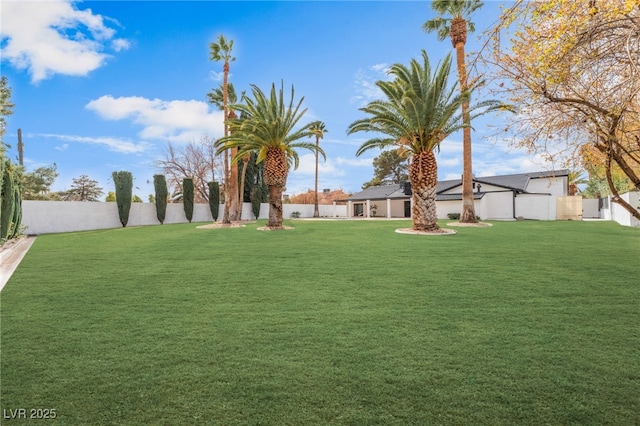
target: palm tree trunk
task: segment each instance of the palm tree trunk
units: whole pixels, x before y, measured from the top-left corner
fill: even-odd
[[[439,230],[436,205],[437,173],[437,163],[435,155],[431,150],[419,153],[413,155],[413,160],[409,166],[409,177],[412,189],[412,215],[413,229],[419,231],[428,231],[430,232]]]
[[[229,159],[229,150],[225,148],[224,155],[224,178],[225,176],[224,189],[225,199],[224,206],[222,224],[230,224],[231,188],[230,182]],[[228,136],[228,128],[227,119],[229,115],[228,108],[228,84],[229,64],[226,60],[223,66],[223,113],[225,121],[224,124],[224,137]]]
[[[239,220],[240,213],[239,212],[239,199],[238,182],[239,178],[238,171],[238,166],[237,162],[233,162],[230,166],[230,170],[229,177],[230,185],[229,189],[230,197],[230,210],[229,215],[231,220],[235,221]],[[237,152],[237,148],[231,148],[230,158],[234,158]]]
[[[319,138],[316,134],[316,140],[315,163],[315,182],[314,205],[314,217],[319,217],[318,196],[318,154]]]
[[[284,187],[280,185],[269,185],[269,219],[267,225],[268,228],[273,229],[282,229],[283,216],[283,212],[282,195]]]
[[[250,158],[248,155],[243,157],[243,167],[241,176],[241,180],[239,193],[238,200],[239,207],[238,218],[237,220],[241,220],[244,201],[244,193],[246,174],[248,163]]]
[[[465,223],[477,223],[475,211],[473,193],[473,182],[471,140],[471,133],[469,107],[469,101],[462,102],[462,119],[465,126],[463,129],[463,166],[462,189],[462,210],[460,218],[460,222]],[[460,85],[460,89],[463,93],[468,90],[468,86],[466,69],[465,46],[467,35],[467,22],[462,18],[458,17],[451,20],[451,29],[450,33],[456,52],[456,58],[457,68]]]
[[[288,165],[285,152],[278,148],[268,148],[266,156],[264,170],[264,181],[269,189],[269,220],[266,226],[272,229],[282,229],[283,216],[282,195],[286,182],[288,171]]]

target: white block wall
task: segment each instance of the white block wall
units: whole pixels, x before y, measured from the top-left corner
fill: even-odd
[[[25,234],[36,234],[70,232],[101,229],[118,228],[122,226],[119,219],[116,202],[35,201],[26,200],[22,202],[23,213],[22,224],[26,227]],[[160,224],[157,219],[155,205],[150,203],[132,203],[127,227]],[[181,223],[188,223],[184,212],[182,203],[169,203],[164,224]],[[283,204],[283,219],[290,219],[292,212],[299,211],[301,217],[313,217],[314,205]],[[319,212],[321,217],[346,217],[346,205],[319,205]],[[195,204],[192,222],[213,222],[208,204]],[[250,203],[244,203],[242,216],[242,220],[253,220],[254,218]],[[269,204],[263,203],[260,210],[259,219],[268,218]],[[220,205],[219,219],[222,218],[224,206]]]

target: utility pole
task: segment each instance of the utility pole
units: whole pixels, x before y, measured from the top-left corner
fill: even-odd
[[[17,149],[18,147],[19,162],[20,166],[24,166],[24,145],[22,141],[22,133],[20,127],[17,131],[18,139],[18,144]]]

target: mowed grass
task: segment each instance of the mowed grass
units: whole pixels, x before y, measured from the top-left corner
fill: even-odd
[[[419,236],[394,233],[395,228],[411,226],[408,221],[292,221],[293,231],[257,232],[262,222],[237,229],[196,229],[195,223],[40,236],[1,294],[2,355],[1,404],[6,424],[25,423],[20,419],[6,419],[12,409],[55,409],[57,423],[75,425],[120,424],[132,425],[251,424],[274,425],[430,425],[540,425],[640,425],[640,231],[608,222],[496,222],[492,228],[458,228],[455,236]]]

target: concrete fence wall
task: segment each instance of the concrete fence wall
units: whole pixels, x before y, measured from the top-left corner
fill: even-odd
[[[640,221],[634,217],[620,205],[611,201],[611,195],[607,199],[606,206],[601,211],[603,219],[611,220],[615,221],[624,226],[636,227],[640,227]],[[631,205],[640,210],[640,192],[636,191],[634,192],[629,192],[621,195],[621,198],[628,202]]]
[[[70,232],[115,228],[121,227],[116,202],[33,201],[26,200],[22,202],[23,212],[22,224],[26,227],[25,234],[36,234]],[[154,204],[146,203],[132,203],[127,226],[159,225]],[[164,224],[188,223],[182,203],[169,203]],[[289,219],[293,212],[299,212],[301,217],[313,217],[314,205],[283,204],[283,218]],[[321,217],[346,217],[346,205],[319,205],[319,212]],[[212,222],[213,220],[208,204],[195,204],[192,222]],[[255,219],[249,203],[243,203],[242,219],[247,220]],[[259,218],[264,219],[268,218],[269,205],[265,203],[261,205]],[[220,205],[218,220],[222,218],[224,205]]]

